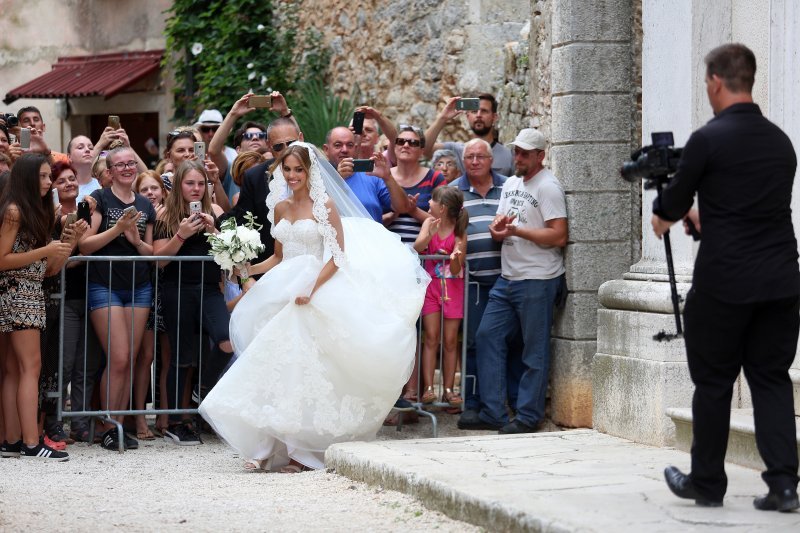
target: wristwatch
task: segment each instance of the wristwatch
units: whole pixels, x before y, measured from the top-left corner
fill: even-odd
[[[292,116],[293,115],[292,110],[291,108],[287,108],[287,113],[283,115],[280,116],[283,118],[288,118]]]

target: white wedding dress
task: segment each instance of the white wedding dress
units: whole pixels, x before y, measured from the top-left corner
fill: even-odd
[[[322,468],[326,447],[337,442],[373,439],[397,398],[412,369],[415,351],[415,326],[428,281],[413,253],[394,235],[370,219],[343,217],[345,261],[335,275],[318,289],[308,305],[299,306],[294,303],[296,296],[309,294],[327,257],[319,224],[315,220],[281,221],[273,228],[274,237],[283,244],[283,260],[259,280],[238,303],[231,316],[231,339],[238,358],[201,404],[200,412],[219,435],[246,459],[270,459],[273,470],[282,466],[291,458],[311,468]]]

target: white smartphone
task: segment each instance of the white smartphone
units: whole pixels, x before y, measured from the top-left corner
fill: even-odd
[[[55,188],[54,187],[51,191],[52,196],[54,204],[55,205],[57,206],[59,203],[59,199],[58,190]]]
[[[196,155],[197,159],[202,160],[205,158],[205,150],[206,150],[204,142],[195,142],[194,145],[194,154]]]
[[[123,210],[123,217],[130,217],[131,215],[136,213],[137,211],[135,206],[129,206]]]
[[[201,211],[201,207],[202,205],[200,201],[193,201],[189,203],[190,214],[194,215],[199,214]]]
[[[29,149],[31,140],[31,130],[28,128],[21,128],[19,137],[20,147],[23,149]]]

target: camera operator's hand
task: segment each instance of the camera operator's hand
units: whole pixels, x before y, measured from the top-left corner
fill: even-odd
[[[654,214],[651,219],[651,224],[653,228],[655,234],[660,240],[664,234],[669,231],[670,227],[676,222],[666,220]]]
[[[684,230],[687,235],[691,235],[695,240],[699,240],[701,233],[701,225],[699,217],[699,211],[693,208],[684,216],[683,221]]]
[[[257,108],[249,106],[249,98],[255,94],[251,92],[244,95],[234,103],[229,112],[229,115],[234,117],[238,119],[242,117],[248,113],[253,111]]]
[[[271,94],[271,104],[270,111],[277,113],[282,117],[286,116],[289,110],[289,108],[284,96],[278,91],[273,91]]]

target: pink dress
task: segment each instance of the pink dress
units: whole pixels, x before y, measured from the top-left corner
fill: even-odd
[[[422,316],[444,310],[444,318],[463,318],[464,292],[463,268],[456,276],[450,272],[450,260],[426,260],[424,264],[426,270],[432,279],[428,286],[422,310]],[[438,234],[434,234],[425,252],[428,255],[450,255],[455,247],[455,236],[454,232],[442,239]]]

